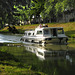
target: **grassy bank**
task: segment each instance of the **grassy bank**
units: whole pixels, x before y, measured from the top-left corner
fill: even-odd
[[[75,37],[75,22],[70,22],[68,23],[47,23],[49,27],[63,27],[65,31],[65,34],[70,37]],[[30,29],[34,29],[40,24],[34,24],[30,25],[26,25],[20,26],[15,26],[16,28],[19,32],[20,33],[24,33],[25,30]],[[8,27],[3,28],[1,31],[0,29],[0,33],[11,33],[8,31]]]

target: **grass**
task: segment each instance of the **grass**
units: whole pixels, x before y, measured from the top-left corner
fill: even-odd
[[[67,23],[47,23],[49,27],[63,27],[66,35],[70,37],[75,37],[75,22],[71,22]],[[30,29],[34,29],[40,24],[34,24],[30,25],[26,25],[20,26],[15,26],[16,28],[19,32],[20,33],[24,33],[25,30]],[[1,31],[0,29],[0,33],[11,33],[8,31],[8,27],[3,28]]]
[[[34,74],[36,73],[32,71],[24,68],[18,68],[14,66],[15,67],[11,66],[3,65],[1,63],[0,68],[0,74],[2,75],[6,74],[4,75],[20,75],[27,74],[25,75],[29,74],[28,75]]]

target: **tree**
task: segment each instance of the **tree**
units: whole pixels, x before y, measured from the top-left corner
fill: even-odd
[[[41,17],[40,16],[41,14],[42,19],[43,19],[47,20],[45,19],[52,20],[50,19],[55,20],[59,15],[60,14],[61,15],[65,10],[69,10],[74,9],[75,11],[75,4],[74,6],[75,0],[0,0],[0,24],[1,28],[5,26],[4,25],[5,23],[12,24],[14,23],[15,24],[17,20],[23,20],[21,21],[27,20],[31,20],[31,19],[33,15],[37,18]]]
[[[35,18],[39,18],[40,17],[40,13],[43,11],[44,7],[45,0],[33,0],[31,1],[30,10],[30,20],[34,14]]]
[[[55,5],[57,2],[57,0],[46,0],[44,4],[44,9],[41,13],[43,19],[47,19],[46,18],[50,20],[51,20],[51,18],[55,19]]]
[[[0,0],[0,22],[1,28],[3,28],[5,23],[11,24],[15,22],[15,18],[17,18],[13,16],[15,16],[14,13],[16,10],[15,11],[14,6],[18,6],[19,8],[20,4],[22,6],[23,5],[24,6],[28,5],[29,7],[30,1],[31,0]],[[23,12],[25,12],[24,9],[18,12],[21,14],[23,13],[24,14]],[[22,11],[22,12],[21,13],[21,11]]]
[[[12,19],[12,14],[13,2],[15,0],[10,1],[12,0],[0,0],[0,21],[1,27],[3,27],[5,23],[10,22]]]
[[[29,16],[29,12],[27,11],[30,11],[26,9],[26,6],[21,6],[23,5],[15,6],[14,4],[14,9],[17,11],[14,11],[13,16],[16,22],[17,21],[19,20],[20,21],[28,20],[29,19],[28,14]]]
[[[16,2],[14,6],[14,10],[13,15],[14,19],[16,22],[19,21],[24,21],[22,22],[27,21],[30,19],[29,15],[30,11],[29,13],[30,9],[29,10],[30,6],[31,0],[18,0],[20,1],[16,0]]]

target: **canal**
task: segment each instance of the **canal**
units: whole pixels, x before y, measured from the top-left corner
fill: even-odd
[[[9,65],[5,62],[4,62],[5,60],[8,61],[8,58],[10,63],[13,59],[14,60],[17,62],[19,61],[21,64],[18,66],[25,67],[27,66],[28,65],[29,67],[30,65],[32,70],[45,73],[47,75],[75,75],[75,46],[74,48],[75,43],[70,43],[67,45],[50,44],[48,44],[44,45],[46,46],[37,45],[39,44],[22,43],[20,40],[20,39],[22,35],[8,35],[0,34],[0,61],[1,59],[0,64]],[[7,59],[3,58],[4,53],[5,54],[7,55],[6,58]],[[24,66],[22,65],[23,63],[24,65]]]

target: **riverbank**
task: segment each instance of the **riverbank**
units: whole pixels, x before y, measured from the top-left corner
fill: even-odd
[[[66,35],[69,37],[75,37],[75,22],[71,22],[67,23],[47,23],[49,27],[63,27]],[[31,29],[35,29],[39,24],[34,24],[30,25],[26,25],[20,26],[16,26],[14,27],[18,30],[19,34],[23,34],[25,30]],[[2,29],[1,28],[0,33],[5,33],[10,34],[12,32],[9,32],[8,27],[6,27]]]

